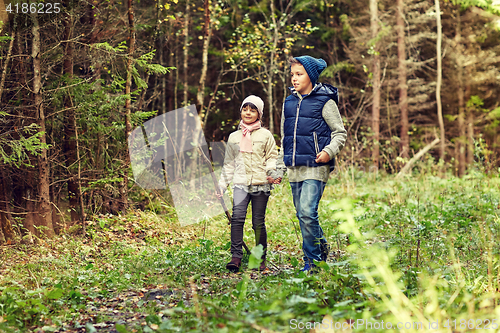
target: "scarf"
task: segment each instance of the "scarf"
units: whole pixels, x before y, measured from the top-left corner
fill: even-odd
[[[242,136],[240,143],[240,151],[243,152],[252,152],[252,147],[251,132],[254,132],[253,131],[261,128],[261,124],[260,120],[258,120],[253,123],[249,125],[246,124],[242,121],[240,121],[240,125],[239,125],[242,130],[243,135]]]

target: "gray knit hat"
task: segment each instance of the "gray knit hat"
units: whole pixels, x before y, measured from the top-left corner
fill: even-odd
[[[321,73],[327,66],[325,60],[321,59],[317,59],[313,57],[309,56],[302,56],[294,58],[297,60],[302,64],[306,71],[314,87]]]

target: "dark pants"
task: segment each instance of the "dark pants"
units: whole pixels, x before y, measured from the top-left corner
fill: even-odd
[[[243,253],[242,248],[245,217],[246,219],[248,205],[251,200],[252,204],[252,225],[255,235],[256,245],[262,244],[264,251],[262,259],[265,259],[267,247],[267,235],[265,223],[265,214],[270,192],[262,192],[250,193],[235,187],[233,195],[233,213],[231,223],[231,251],[232,257],[243,258]]]

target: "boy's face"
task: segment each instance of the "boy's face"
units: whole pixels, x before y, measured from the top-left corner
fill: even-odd
[[[251,124],[258,120],[259,114],[257,110],[253,109],[249,106],[247,104],[241,111],[241,117],[242,121],[246,124]]]
[[[300,64],[293,64],[291,67],[291,81],[296,91],[302,95],[309,94],[312,90],[312,83],[304,67]]]

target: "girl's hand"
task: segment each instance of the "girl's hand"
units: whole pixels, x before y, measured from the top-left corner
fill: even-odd
[[[276,179],[271,178],[273,177],[267,176],[267,180],[269,184],[280,184],[282,179],[281,177]]]
[[[221,199],[223,196],[223,192],[224,194],[225,189],[221,188],[219,188],[218,192],[216,189],[216,194],[217,198]]]
[[[321,152],[317,154],[317,157],[315,161],[317,163],[328,163],[330,160],[329,154],[324,151],[321,151]]]

